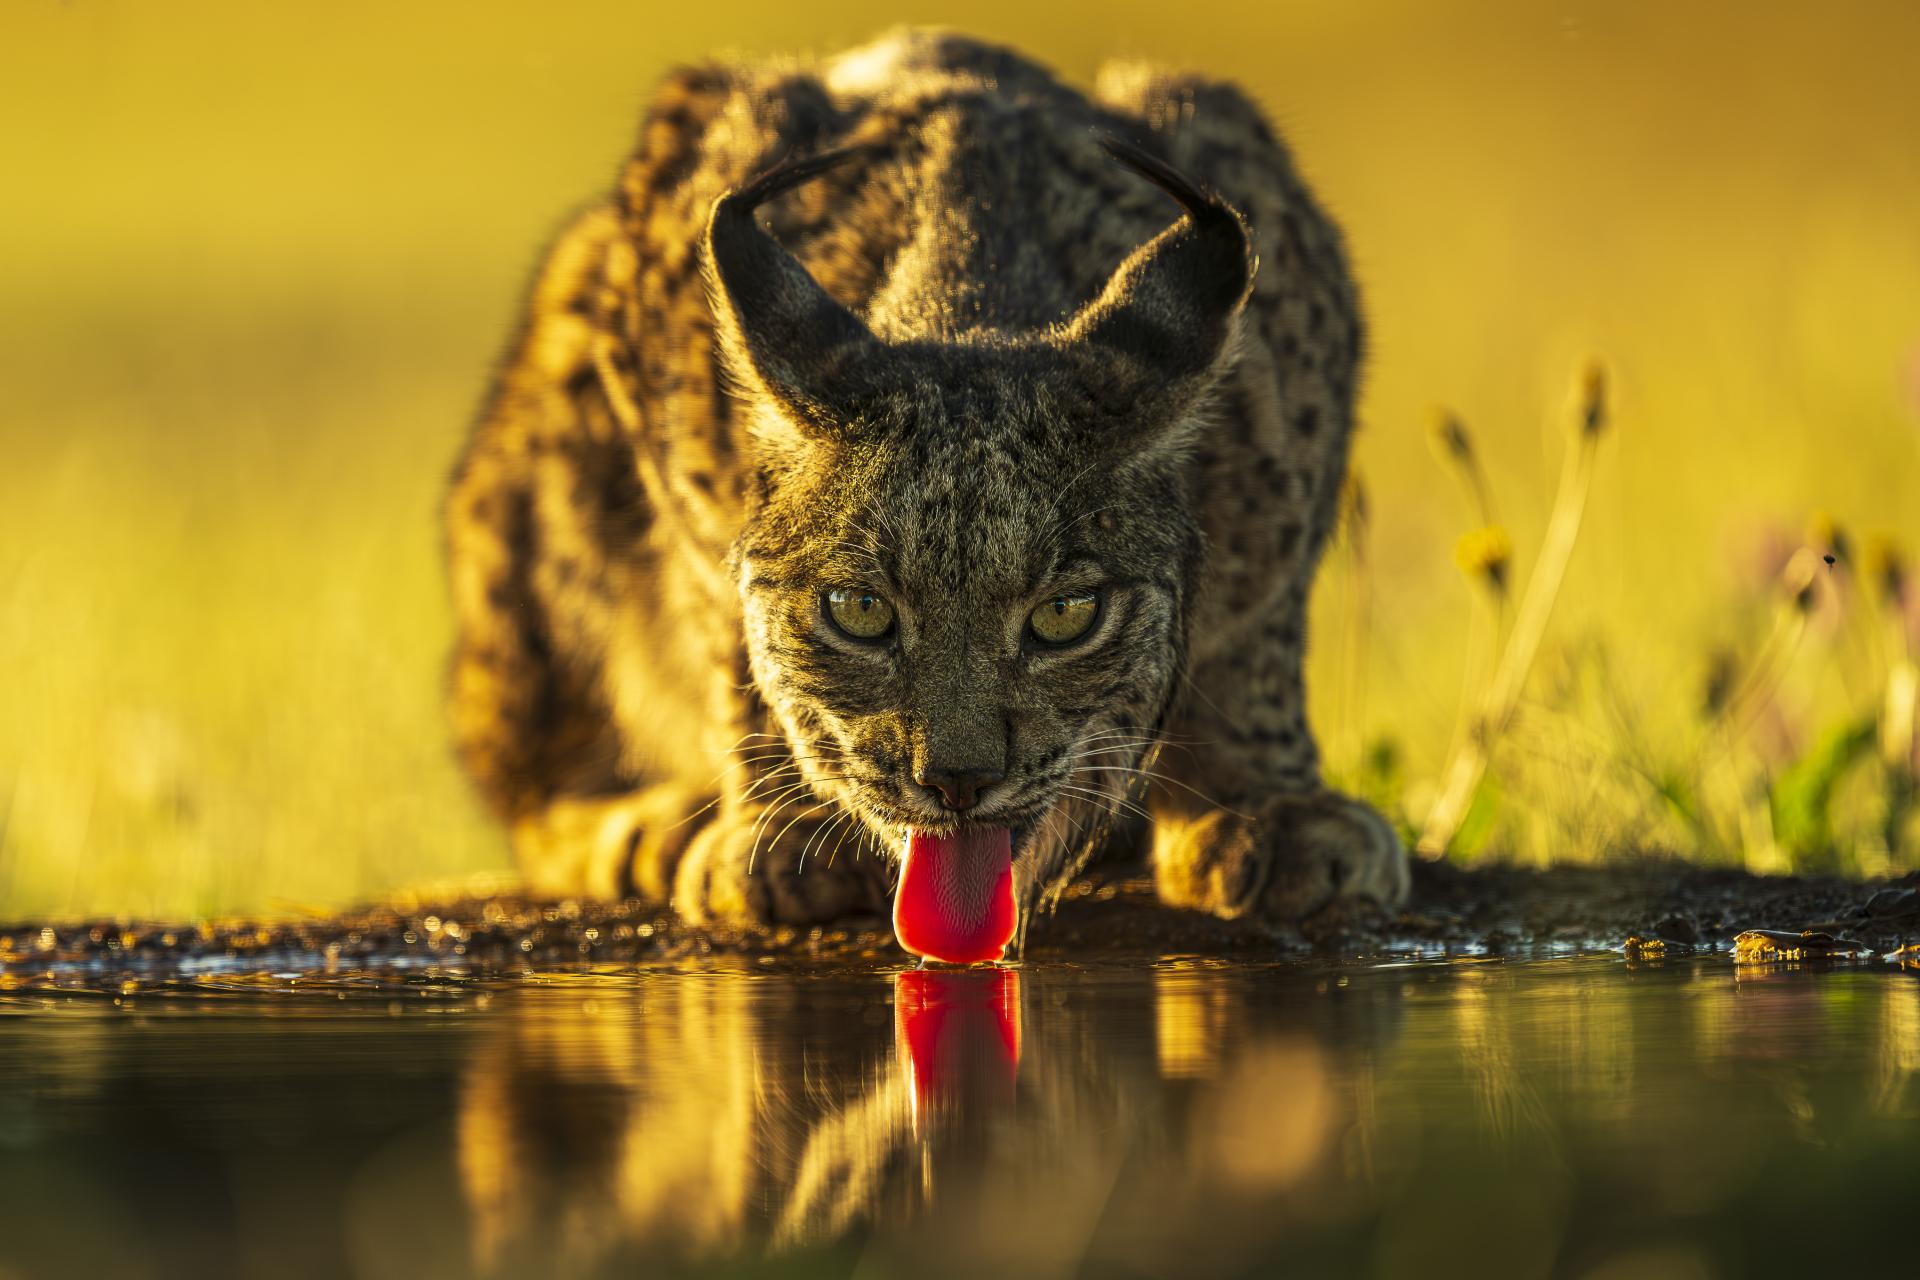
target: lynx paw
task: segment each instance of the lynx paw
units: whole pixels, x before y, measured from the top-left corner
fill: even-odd
[[[561,798],[515,825],[512,835],[517,864],[528,890],[543,896],[583,895],[607,900],[632,895],[663,903],[668,898],[676,868],[710,799],[678,786],[660,785],[631,793],[607,796]]]
[[[1217,811],[1190,824],[1155,834],[1155,872],[1160,895],[1170,904],[1204,910],[1228,919],[1253,914],[1274,920],[1295,921],[1311,916],[1340,900],[1367,899],[1391,911],[1405,902],[1411,881],[1405,852],[1389,824],[1370,806],[1330,791],[1308,795],[1276,798],[1248,817]]]
[[[882,914],[885,900],[884,870],[870,850],[861,849],[860,831],[848,829],[853,820],[823,806],[821,812],[793,820],[782,814],[762,823],[764,809],[744,808],[723,813],[691,840],[674,881],[673,906],[683,917],[695,923],[724,922],[759,925],[823,923],[860,913]]]

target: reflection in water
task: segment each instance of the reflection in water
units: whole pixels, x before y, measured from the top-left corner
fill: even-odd
[[[1209,1195],[1269,1196],[1300,1184],[1344,1138],[1366,1146],[1351,1107],[1361,1062],[1336,1063],[1323,1023],[1334,1004],[1314,999],[1278,1005],[1249,1001],[1249,982],[1193,969],[1120,976],[1012,968],[895,973],[881,991],[854,994],[830,980],[755,981],[700,975],[647,983],[641,999],[614,1018],[600,999],[591,1015],[518,1000],[493,1021],[460,1091],[459,1160],[481,1265],[530,1272],[542,1258],[574,1270],[648,1250],[695,1258],[830,1244],[874,1224],[918,1230],[949,1267],[1067,1268],[1085,1254],[1126,1173],[1144,1160],[1187,1169],[1158,1208],[1204,1209]],[[1395,1002],[1369,998],[1367,1053],[1389,1040]],[[1185,1079],[1210,1081],[1204,1090],[1167,1087]]]
[[[905,972],[555,974],[483,992],[450,988],[412,1005],[308,997],[77,1005],[0,1023],[0,1274],[181,1273],[225,1257],[237,1272],[372,1276],[644,1274],[705,1269],[800,1274],[1235,1276],[1284,1269],[1304,1275],[1715,1276],[1822,1272],[1904,1242],[1907,1206],[1920,1175],[1920,984],[1891,972],[1738,970],[1706,961],[1635,967],[1604,960],[1333,971],[1186,965]]]
[[[831,1065],[801,1031],[813,1006],[800,991],[771,997],[767,984],[720,975],[650,983],[635,1003],[614,992],[564,1004],[542,1000],[513,1001],[501,1017],[490,1022],[464,1074],[458,1121],[460,1171],[473,1213],[475,1254],[482,1267],[536,1271],[542,1259],[564,1260],[570,1270],[633,1244],[694,1256],[729,1251],[766,1236],[765,1208],[792,1176],[809,1129],[845,1110],[870,1107],[891,1088],[876,1084],[880,1039],[866,1018],[833,1020],[834,1053]]]
[[[908,1077],[918,1130],[925,1130],[921,1115],[961,1117],[1012,1104],[1020,1054],[1021,1018],[1019,973],[1010,968],[944,972],[921,969],[902,973],[894,978],[895,1060]]]
[[[1905,1102],[1912,1094],[1913,1077],[1920,1069],[1920,986],[1902,982],[1888,991],[1881,1018],[1880,1048],[1874,1093],[1875,1110],[1890,1119],[1897,1119]]]

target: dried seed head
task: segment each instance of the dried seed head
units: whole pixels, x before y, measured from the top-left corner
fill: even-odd
[[[1863,575],[1883,604],[1899,608],[1906,603],[1909,584],[1909,570],[1903,553],[1890,535],[1877,534],[1866,541],[1863,557]]]
[[[1444,461],[1463,466],[1472,466],[1474,461],[1474,449],[1469,435],[1460,417],[1451,410],[1444,407],[1436,407],[1432,413],[1430,439],[1438,455]]]
[[[1367,533],[1370,515],[1369,503],[1364,479],[1357,468],[1349,468],[1341,487],[1339,509],[1339,527],[1344,537],[1352,544],[1363,542]]]
[[[1816,587],[1819,580],[1821,557],[1811,548],[1803,547],[1795,552],[1781,572],[1780,581],[1783,593],[1800,613],[1810,613],[1817,599]]]
[[[1823,556],[1830,555],[1837,561],[1851,566],[1853,562],[1852,543],[1846,531],[1829,513],[1822,511],[1814,514],[1809,524],[1808,542],[1815,552]]]
[[[1735,655],[1723,647],[1712,654],[1704,683],[1702,701],[1703,709],[1709,717],[1718,716],[1727,706],[1735,688],[1739,665]]]
[[[1608,375],[1605,365],[1596,358],[1589,358],[1581,371],[1578,388],[1579,405],[1578,418],[1582,435],[1597,436],[1608,424]]]

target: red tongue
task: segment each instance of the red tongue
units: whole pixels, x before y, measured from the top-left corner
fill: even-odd
[[[970,827],[958,834],[941,836],[910,829],[894,909],[895,934],[905,950],[929,959],[958,964],[1000,960],[1013,935],[1016,915],[1011,871],[1011,836],[1010,829]]]

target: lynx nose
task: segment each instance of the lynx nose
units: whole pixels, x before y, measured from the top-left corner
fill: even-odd
[[[975,805],[981,792],[1004,779],[1004,773],[992,770],[950,770],[923,768],[915,773],[914,779],[921,787],[937,793],[943,806],[950,811],[963,811]]]

